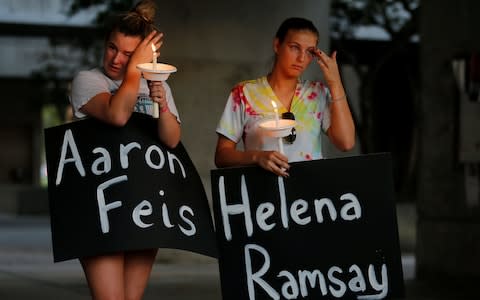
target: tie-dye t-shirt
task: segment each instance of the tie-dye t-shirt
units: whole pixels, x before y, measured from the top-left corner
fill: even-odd
[[[268,136],[259,124],[264,121],[275,117],[274,108],[272,104],[272,100],[276,102],[279,115],[289,110],[283,106],[274,93],[267,80],[266,76],[257,79],[241,82],[233,88],[228,98],[225,109],[216,130],[220,134],[238,144],[242,140],[245,150],[260,150],[269,151],[274,150],[279,151],[278,138]],[[322,136],[328,129],[330,125],[330,112],[326,101],[330,95],[328,88],[321,82],[304,80],[298,81],[290,109],[295,117],[296,123],[295,127],[296,133],[296,140],[291,144],[284,143],[284,151],[290,162],[317,159],[322,159]]]
[[[72,85],[72,90],[70,99],[72,106],[75,118],[79,119],[87,117],[86,115],[80,111],[81,107],[87,103],[91,99],[95,96],[101,93],[106,93],[115,94],[122,82],[121,80],[113,80],[104,74],[101,69],[96,68],[86,71],[80,71],[73,80]],[[149,90],[147,82],[144,78],[140,78],[140,85],[137,97],[137,101],[134,110],[136,112],[153,115],[153,102],[149,96]],[[168,107],[171,113],[175,115],[177,119],[180,122],[178,113],[171,90],[167,82],[163,82],[163,86],[166,92],[166,98]]]

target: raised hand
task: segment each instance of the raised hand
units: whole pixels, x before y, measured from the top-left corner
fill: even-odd
[[[131,57],[129,63],[135,66],[142,63],[152,62],[153,53],[152,52],[152,44],[155,45],[156,51],[157,53],[156,57],[160,57],[160,49],[163,43],[163,33],[159,33],[156,31],[152,31],[149,35],[144,38],[138,45]]]
[[[154,102],[158,103],[160,112],[164,112],[164,111],[168,110],[168,106],[166,98],[166,92],[162,82],[160,81],[149,81],[148,84],[150,92],[150,97]]]

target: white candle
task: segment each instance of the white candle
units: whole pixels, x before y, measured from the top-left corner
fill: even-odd
[[[159,104],[157,102],[153,102],[153,117],[155,118],[159,118]]]
[[[279,126],[279,118],[277,106],[275,102],[275,101],[272,100],[271,102],[273,107],[274,107],[275,122],[277,129]]]
[[[152,59],[153,70],[157,70],[157,64],[156,49],[155,45],[153,43],[151,44],[153,56]]]
[[[154,71],[158,70],[157,69],[157,65],[156,48],[155,46],[152,42],[151,46],[152,50],[152,66]],[[159,116],[159,106],[157,102],[153,102],[153,116],[154,118],[158,118]]]
[[[285,154],[284,152],[283,143],[283,139],[284,138],[280,137],[278,139],[279,152],[283,154]]]
[[[275,123],[277,129],[279,126],[279,120],[278,109],[276,104],[275,101],[272,100],[271,102],[273,107],[274,107]],[[283,140],[282,137],[278,137],[278,141],[279,151],[280,153],[284,154],[283,144]]]

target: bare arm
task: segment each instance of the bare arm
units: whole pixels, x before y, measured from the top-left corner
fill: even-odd
[[[124,77],[120,86],[114,95],[106,92],[98,94],[88,101],[80,110],[86,114],[101,120],[107,123],[119,126],[124,126],[133,112],[137,99],[140,82],[141,73],[136,67],[137,64],[151,60],[152,51],[151,50],[151,43],[161,45],[161,40],[162,35],[154,31],[143,40],[137,47],[131,57],[127,66]]]
[[[180,125],[175,115],[173,115],[170,111],[166,111],[159,114],[158,125],[158,135],[160,140],[166,145],[171,148],[175,148],[180,141],[181,131]]]
[[[345,151],[349,151],[354,147],[355,143],[355,128],[347,100],[343,97],[347,97],[345,95],[335,98],[335,94],[332,93],[332,99],[334,99],[330,104],[331,123],[327,133],[330,139],[335,146],[340,150]]]
[[[256,164],[263,168],[280,176],[288,176],[287,171],[289,167],[288,162],[288,158],[284,155],[276,151],[240,151],[236,149],[237,144],[229,139],[222,135],[218,135],[218,137],[215,155],[215,163],[217,167],[228,167],[246,165]]]
[[[321,69],[332,96],[332,100],[329,105],[331,120],[330,126],[327,133],[331,141],[339,150],[346,151],[350,150],[354,147],[355,141],[355,128],[353,120],[339,72],[339,71],[336,59],[336,52],[333,52],[331,56],[326,55],[325,53],[317,49],[315,53],[318,58],[317,62]]]
[[[162,82],[158,81],[153,81],[149,83],[150,96],[153,101],[159,103],[158,133],[159,139],[166,145],[171,148],[173,148],[177,146],[180,140],[181,131],[179,122],[177,120],[176,116],[169,111],[168,106],[166,92]]]

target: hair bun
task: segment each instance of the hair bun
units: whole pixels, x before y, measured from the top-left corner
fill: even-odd
[[[152,0],[143,0],[139,2],[138,2],[134,8],[131,10],[136,13],[143,19],[148,23],[153,23],[156,11],[156,5],[154,1]]]

